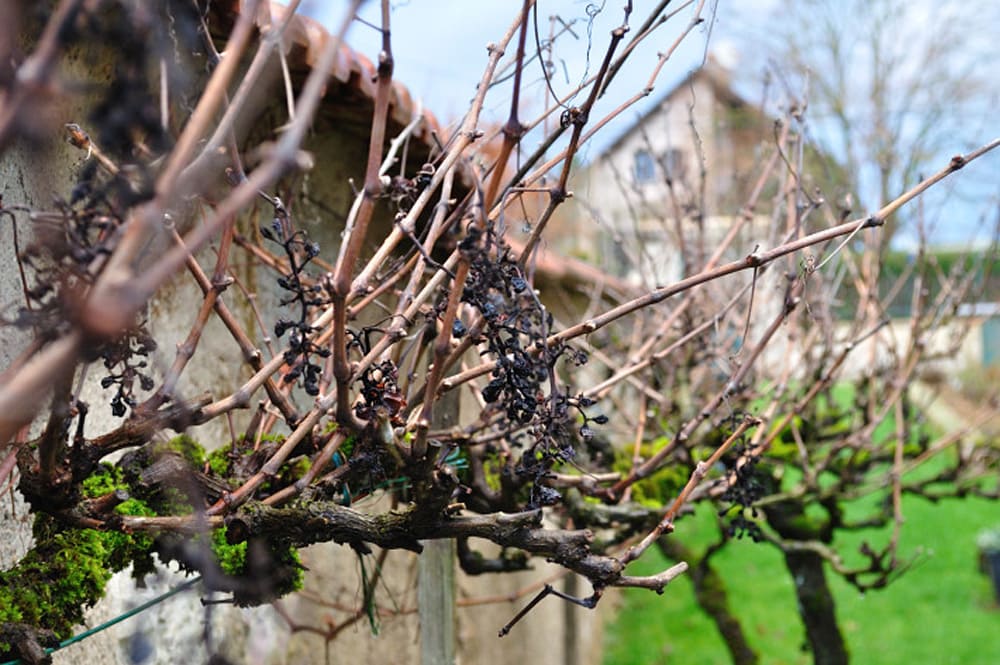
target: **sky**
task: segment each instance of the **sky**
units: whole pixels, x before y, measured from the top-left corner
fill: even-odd
[[[391,0],[392,43],[395,65],[394,76],[444,124],[458,123],[472,98],[487,61],[487,44],[500,38],[509,26],[520,3],[515,0]],[[710,54],[735,71],[734,88],[750,101],[760,98],[765,61],[754,41],[771,28],[780,0],[708,0],[703,14],[707,20],[685,39],[655,80],[653,92],[595,136],[595,140],[584,147],[578,157],[585,162],[597,154]],[[557,70],[551,80],[558,93],[567,90],[597,70],[608,43],[610,31],[622,21],[624,0],[538,0],[538,29],[542,40],[547,39],[554,15],[570,30],[557,39],[554,53]],[[933,237],[939,244],[958,245],[964,243],[978,220],[995,217],[997,195],[1000,190],[1000,156],[994,156],[963,171],[960,191],[952,185],[937,189],[928,200],[928,211],[937,221]],[[666,50],[693,14],[689,6],[638,48],[590,117],[601,117],[624,99],[644,88],[659,53]],[[527,121],[541,108],[544,84],[539,63],[535,60],[526,68],[521,121]],[[509,112],[510,83],[490,91],[481,118],[481,126],[501,126]],[[355,20],[346,38],[351,47],[375,61],[382,41],[378,30]],[[341,21],[348,4],[342,0],[304,0],[299,10],[332,27]],[[1000,122],[990,128],[989,114],[972,142],[985,142],[1000,133]],[[380,20],[379,2],[369,0],[358,15],[376,26]],[[935,14],[914,12],[917,30],[933,30]],[[652,1],[636,0],[632,24],[639,25]],[[957,142],[951,153],[936,156],[935,166],[946,163],[950,155],[970,149],[971,142]],[[903,234],[897,244],[906,247],[914,239]],[[822,133],[822,123],[817,118],[813,130]],[[535,36],[529,31],[529,53]],[[512,42],[506,57],[512,56],[515,46]]]
[[[487,44],[499,39],[510,25],[520,3],[515,0],[393,0],[392,7],[392,45],[395,65],[394,78],[402,82],[443,122],[458,121],[467,108],[487,62]],[[616,0],[539,0],[538,27],[542,40],[548,38],[551,16],[558,16],[574,33],[563,35],[556,41],[554,87],[561,93],[597,71],[610,38],[610,31],[621,23],[623,2]],[[600,150],[662,95],[702,62],[711,33],[712,52],[726,51],[735,17],[719,12],[714,23],[701,25],[684,41],[654,84],[654,92],[598,135],[586,153]],[[660,51],[665,51],[692,15],[690,9],[683,11],[631,56],[632,67],[623,68],[597,112],[615,107],[611,100],[629,96],[644,88]],[[347,38],[349,45],[374,60],[380,48],[380,35],[377,30],[355,22]],[[300,10],[332,26],[342,19],[345,2],[304,1]],[[544,94],[540,64],[536,61],[530,64],[525,74],[527,109],[540,110],[539,98]],[[487,123],[503,124],[509,111],[509,85],[497,93],[492,104],[488,96],[482,119]],[[379,3],[370,1],[363,6],[360,17],[374,24],[380,23]],[[636,1],[632,24],[639,24],[651,2]],[[754,0],[744,4],[767,9],[775,0]],[[705,16],[712,17],[715,0],[707,2]],[[601,8],[592,21],[587,14]],[[512,43],[506,55],[512,55],[516,46]],[[535,37],[529,32],[529,51]],[[531,115],[526,110],[521,116],[524,121]]]

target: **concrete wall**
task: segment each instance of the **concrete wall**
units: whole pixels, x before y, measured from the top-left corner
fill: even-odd
[[[84,126],[89,110],[89,100],[78,99],[50,110],[53,124],[44,128],[40,142],[18,138],[0,157],[0,182],[5,206],[27,206],[35,210],[54,210],[54,200],[68,198],[85,154],[66,143],[63,122],[77,122]],[[191,593],[164,604],[153,612],[92,637],[55,655],[55,663],[125,664],[133,662],[128,655],[131,634],[138,629],[154,650],[155,660],[145,662],[177,662],[191,655],[191,662],[205,662],[201,622],[191,618],[204,615],[199,599]],[[174,283],[161,292],[148,308],[150,327],[161,346],[150,362],[157,376],[173,361],[173,349],[186,336],[201,296],[193,284]],[[206,329],[205,338],[180,387],[181,395],[207,390],[220,395],[243,372],[238,348],[226,343],[228,335],[215,322]],[[92,626],[111,618],[166,589],[184,578],[168,574],[158,579],[150,579],[148,590],[138,590],[126,571],[115,576],[109,585],[107,597],[88,613],[86,626]],[[17,491],[12,491],[0,501],[0,521],[5,537],[0,539],[0,568],[12,567],[31,546],[31,518]],[[6,315],[13,315],[24,303],[9,218],[0,223],[0,302]],[[121,425],[121,420],[112,416],[108,405],[114,391],[101,389],[99,364],[87,376],[80,398],[91,406],[86,428],[87,437],[103,433]],[[28,335],[9,326],[0,328],[0,369],[6,369],[29,342]],[[73,54],[66,59],[62,74],[72,81],[103,81],[107,69],[92,62],[85,71],[78,64],[85,59]],[[219,625],[238,626],[244,612],[220,606],[211,612]],[[17,215],[19,238],[22,250],[31,239],[31,225],[26,215]],[[221,423],[192,432],[199,439],[221,441],[223,427]],[[36,421],[33,433],[41,429]]]

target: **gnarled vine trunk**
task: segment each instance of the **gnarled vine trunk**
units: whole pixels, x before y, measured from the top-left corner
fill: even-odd
[[[846,665],[849,661],[848,653],[836,619],[835,604],[826,579],[822,558],[814,552],[789,551],[785,553],[785,562],[794,582],[799,610],[814,657],[814,665]]]
[[[735,665],[756,665],[759,661],[758,655],[750,646],[739,620],[731,610],[728,597],[723,579],[710,564],[711,550],[700,557],[677,540],[669,537],[661,537],[657,542],[662,553],[670,559],[688,561],[690,565],[689,573],[694,589],[696,602],[715,624]]]
[[[848,651],[837,622],[834,600],[827,581],[822,557],[813,551],[784,550],[785,563],[794,583],[799,612],[814,659],[815,665],[846,665],[849,661]],[[784,540],[797,541],[816,540],[828,543],[832,538],[832,530],[828,521],[809,519],[802,504],[794,501],[783,501],[772,505],[766,509],[767,522]]]

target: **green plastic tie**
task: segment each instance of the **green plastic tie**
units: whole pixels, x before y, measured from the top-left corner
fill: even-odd
[[[52,653],[85,639],[117,624],[158,604],[181,592],[190,588],[202,580],[200,575],[191,580],[187,581],[168,591],[122,614],[95,627],[63,641],[56,648],[46,648],[46,653]],[[19,658],[0,665],[21,665],[24,661]]]

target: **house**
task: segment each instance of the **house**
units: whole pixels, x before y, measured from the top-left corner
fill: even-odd
[[[757,183],[784,124],[734,90],[729,72],[711,55],[704,64],[673,87],[587,163],[570,184],[573,195],[551,241],[563,252],[582,256],[632,284],[649,289],[675,282],[700,270],[730,230],[739,230],[720,259],[727,261],[738,259],[760,248],[774,247],[787,229],[775,227],[771,219],[776,194],[790,181],[790,168],[781,158],[797,162],[796,144],[790,143],[765,182]],[[848,192],[849,177],[835,160],[806,144],[802,151],[801,187],[807,194],[824,196],[836,211],[837,202]],[[959,310],[960,326],[973,326],[960,353],[947,363],[952,370],[979,362],[996,362],[994,324],[982,325],[989,317],[968,315],[971,309]],[[886,311],[905,333],[912,300],[912,276]],[[879,291],[883,294],[893,292],[893,282],[901,273],[899,251],[884,256]],[[847,286],[837,291],[838,317],[845,321],[853,318],[858,305],[858,293]],[[965,252],[934,251],[934,261],[951,266]],[[934,336],[943,351],[953,334],[949,328]],[[768,292],[780,299],[780,290],[757,290],[755,308],[760,311],[760,300]],[[810,221],[815,229],[831,223],[817,212]],[[863,371],[869,359],[858,352],[855,371]],[[986,283],[979,298],[990,299],[996,288]],[[752,208],[747,205],[759,186]],[[907,338],[896,330],[895,339]],[[778,299],[769,306],[781,306]]]
[[[710,238],[719,237],[749,195],[762,141],[773,131],[773,120],[733,90],[728,71],[711,56],[705,64],[668,91],[657,102],[588,163],[573,183],[576,211],[591,222],[592,233],[581,233],[584,244],[574,250],[602,258],[607,271],[650,286],[674,281],[691,268],[684,265],[695,257],[685,245],[695,240],[695,230],[704,224]]]

